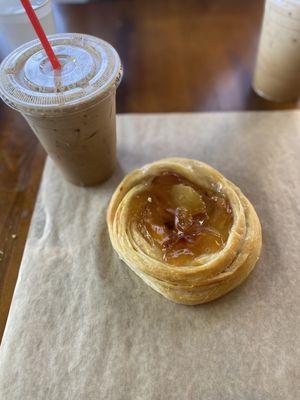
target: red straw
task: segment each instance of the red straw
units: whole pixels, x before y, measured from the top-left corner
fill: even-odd
[[[56,57],[43,29],[29,0],[21,0],[21,1],[30,20],[37,35],[38,36],[51,63],[53,68],[57,69],[61,68],[61,65]]]

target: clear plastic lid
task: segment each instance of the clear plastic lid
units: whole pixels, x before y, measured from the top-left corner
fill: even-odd
[[[60,70],[54,70],[38,39],[27,43],[10,53],[2,63],[0,67],[0,95],[7,104],[21,112],[28,113],[60,112],[66,108],[78,109],[100,100],[106,96],[117,87],[122,77],[122,68],[119,56],[114,48],[106,42],[98,38],[89,35],[68,33],[51,35],[48,38],[62,66]]]

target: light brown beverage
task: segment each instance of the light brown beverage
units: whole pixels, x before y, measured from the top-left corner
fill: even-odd
[[[266,0],[264,17],[259,45],[253,83],[253,89],[260,95],[270,100],[281,102],[296,100],[300,95],[300,2],[293,0]]]
[[[83,186],[96,184],[108,178],[113,172],[116,161],[116,124],[115,101],[116,89],[121,79],[122,73],[121,63],[117,52],[107,43],[97,38],[81,34],[59,34],[48,36],[53,48],[63,68],[54,71],[38,40],[29,42],[12,52],[3,62],[0,69],[0,94],[5,102],[22,113],[49,155],[60,169],[66,179],[74,184]]]

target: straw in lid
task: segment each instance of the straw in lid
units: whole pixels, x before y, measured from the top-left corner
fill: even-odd
[[[66,33],[47,36],[62,67],[58,70],[54,70],[38,39],[27,43],[10,53],[2,63],[0,67],[0,95],[7,104],[23,113],[30,113],[59,112],[67,108],[76,109],[91,105],[94,102],[99,101],[117,87],[122,77],[122,68],[119,56],[114,48],[106,42],[91,35]]]

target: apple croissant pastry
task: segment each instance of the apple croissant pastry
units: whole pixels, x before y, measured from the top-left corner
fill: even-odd
[[[225,294],[240,284],[249,274],[259,258],[262,240],[260,222],[252,205],[239,189],[216,170],[204,163],[194,160],[179,158],[167,158],[145,166],[132,172],[124,178],[114,193],[109,206],[107,218],[110,238],[113,246],[121,259],[147,284],[167,298],[178,303],[193,305],[208,302]]]

